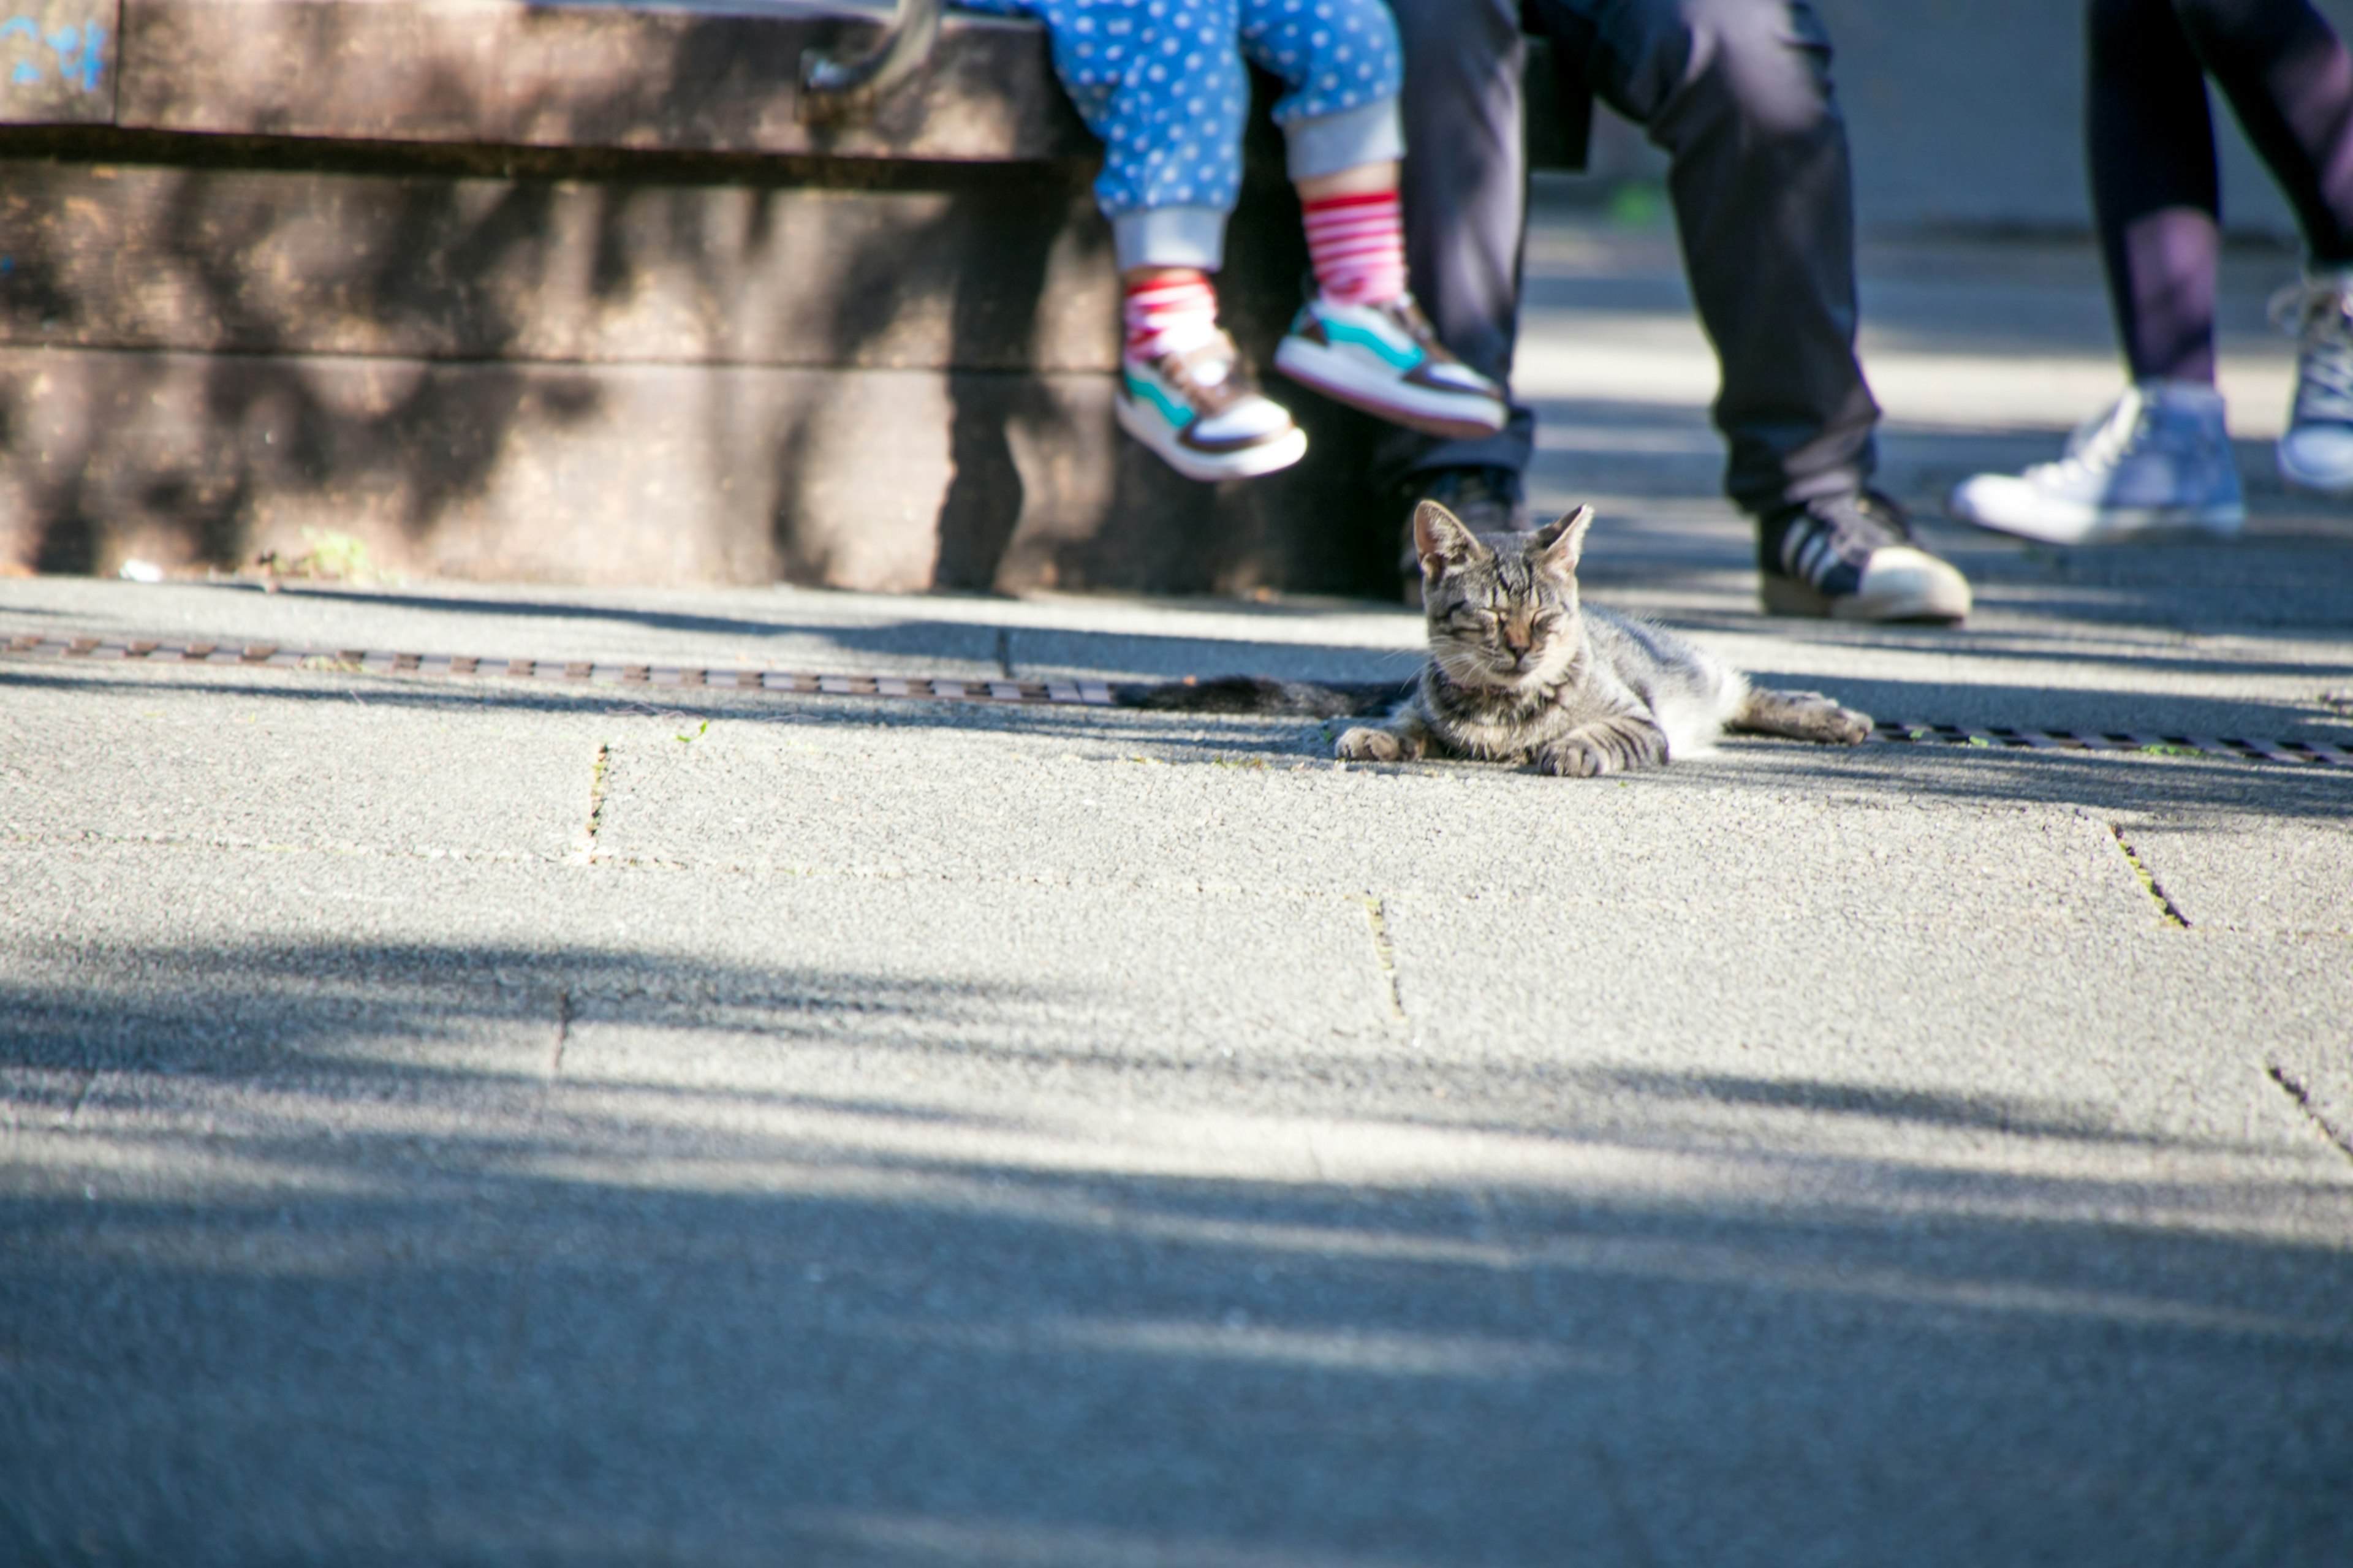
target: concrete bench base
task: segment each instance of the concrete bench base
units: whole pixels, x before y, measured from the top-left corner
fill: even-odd
[[[652,171],[669,178],[566,177],[560,153],[512,178],[385,166],[385,150],[274,146],[322,166],[271,169],[133,163],[174,149],[85,134],[65,159],[0,163],[0,561],[20,568],[107,572],[133,555],[175,567],[232,566],[266,549],[299,554],[306,528],[353,532],[389,572],[597,583],[791,581],[860,588],[1380,591],[1384,552],[1363,479],[1365,422],[1277,383],[1311,428],[1315,455],[1292,475],[1212,489],[1178,479],[1124,440],[1111,418],[1118,288],[1083,165],[747,164]],[[1263,363],[1295,300],[1303,256],[1285,186],[1259,178],[1237,226],[1226,290],[1229,320]]]
[[[1092,145],[1056,89],[1034,26],[952,17],[932,64],[862,122],[816,121],[799,110],[797,61],[871,26],[806,5],[739,11],[540,7],[485,0],[59,0],[104,47],[74,75],[0,89],[0,570],[110,571],[133,555],[180,569],[301,553],[306,529],[351,532],[387,572],[597,583],[796,582],[863,588],[1388,591],[1388,524],[1366,494],[1366,423],[1280,385],[1311,431],[1312,458],[1289,475],[1218,489],[1184,481],[1125,442],[1111,417],[1119,297],[1106,228],[1092,208]],[[1222,289],[1229,324],[1262,364],[1296,304],[1305,257],[1276,141],[1261,115]]]

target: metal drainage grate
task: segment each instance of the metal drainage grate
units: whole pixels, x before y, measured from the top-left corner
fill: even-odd
[[[1874,739],[1905,743],[1947,744],[1986,748],[2178,754],[2192,753],[2241,760],[2353,767],[2353,751],[2328,742],[2125,732],[2082,734],[2077,732],[2003,728],[1972,728],[1943,724],[1913,724],[1882,721],[1874,725]]]
[[[16,656],[242,666],[447,678],[508,678],[613,686],[770,692],[1020,704],[1108,706],[1118,701],[1111,684],[1098,680],[1039,681],[824,674],[763,669],[718,668],[582,660],[555,660],[290,647],[274,645],[64,637],[21,633],[0,645],[0,653]],[[1875,726],[1873,739],[1895,743],[1958,745],[1986,749],[2208,755],[2233,760],[2353,768],[2353,750],[2326,742],[2126,732],[2086,734],[2066,731],[1883,721]]]
[[[69,638],[26,634],[10,638],[0,649],[11,655],[259,667],[448,678],[510,678],[605,685],[1017,703],[1111,705],[1110,686],[1101,681],[1036,681],[820,674],[765,669],[714,668],[582,660],[555,660],[288,647],[276,645]]]

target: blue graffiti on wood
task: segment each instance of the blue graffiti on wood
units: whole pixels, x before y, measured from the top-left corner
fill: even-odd
[[[38,20],[20,14],[0,23],[0,61],[14,54],[16,58],[6,75],[7,86],[40,86],[47,83],[50,68],[65,85],[90,94],[98,91],[106,64],[105,50],[109,29],[95,22],[79,27],[69,24],[45,33]]]

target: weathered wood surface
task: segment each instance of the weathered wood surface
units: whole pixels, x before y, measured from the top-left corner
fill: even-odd
[[[994,171],[985,182],[954,170],[917,172],[900,188],[524,180],[4,161],[0,174],[0,342],[23,345],[516,360],[986,370],[1109,371],[1116,364],[1118,279],[1081,169],[1051,164]]]
[[[47,571],[108,571],[135,556],[179,568],[302,552],[305,530],[334,530],[358,536],[387,572],[475,578],[610,584],[761,583],[779,579],[861,590],[919,590],[937,586],[1022,591],[1047,587],[1243,593],[1259,587],[1350,591],[1368,587],[1350,496],[1345,412],[1285,393],[1340,466],[1310,466],[1253,484],[1206,487],[1177,479],[1112,420],[1109,377],[1094,374],[505,363],[0,348],[0,561]]]
[[[0,124],[111,123],[115,114],[120,22],[118,0],[0,0]]]
[[[0,131],[0,567],[109,571],[134,554],[174,566],[240,564],[263,549],[299,553],[306,528],[354,532],[395,573],[621,583],[795,581],[848,587],[1385,592],[1397,526],[1368,493],[1369,423],[1276,380],[1312,438],[1309,460],[1282,476],[1212,488],[1182,479],[1118,432],[1112,415],[1118,300],[1106,230],[1086,194],[1093,151],[1058,94],[1034,26],[960,21],[946,72],[864,132],[809,129],[787,113],[801,50],[846,25],[790,18],[451,4],[130,0],[121,83],[123,128]],[[1221,288],[1226,322],[1261,365],[1295,307],[1305,259],[1296,207],[1261,104]]]
[[[1053,79],[1042,30],[1031,23],[964,15],[949,17],[923,73],[888,96],[870,120],[843,124],[809,123],[802,118],[798,78],[802,53],[878,37],[876,22],[800,8],[724,11],[531,5],[504,0],[123,0],[119,125],[171,132],[406,142],[596,147],[958,161],[1025,162],[1091,157],[1096,149]]]

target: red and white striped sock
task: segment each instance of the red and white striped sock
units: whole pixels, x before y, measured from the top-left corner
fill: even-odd
[[[1124,302],[1124,352],[1131,359],[1155,360],[1169,353],[1185,353],[1208,340],[1217,330],[1217,299],[1207,274],[1195,268],[1171,269],[1125,284]]]
[[[1322,295],[1337,303],[1357,305],[1383,304],[1407,292],[1408,283],[1399,193],[1393,191],[1331,196],[1303,204],[1304,229],[1314,273]]]

